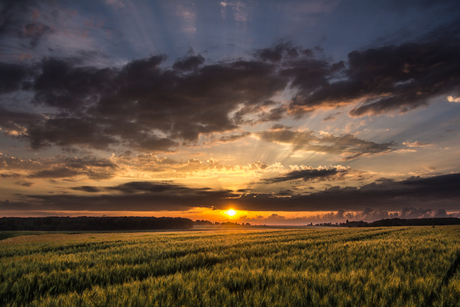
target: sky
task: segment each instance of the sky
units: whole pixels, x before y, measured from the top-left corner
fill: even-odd
[[[460,217],[460,1],[450,1],[349,1],[345,0],[307,1],[146,1],[122,0],[62,1],[2,0],[0,4],[0,216],[176,216],[222,222],[230,221],[255,224],[304,224],[353,220],[373,221],[385,218]],[[236,216],[225,214],[230,209],[236,210]]]

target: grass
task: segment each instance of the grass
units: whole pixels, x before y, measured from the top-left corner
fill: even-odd
[[[88,233],[68,235],[57,234],[17,237],[0,241],[0,306],[253,306],[460,306],[460,273],[457,267],[460,262],[460,226],[439,227],[407,227],[348,229],[192,232],[166,233]]]
[[[0,231],[0,240],[8,239],[9,238],[21,236],[36,235],[44,234],[46,232],[36,231]]]

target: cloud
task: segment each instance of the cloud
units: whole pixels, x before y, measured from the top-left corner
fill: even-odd
[[[101,190],[100,188],[92,186],[80,186],[78,187],[73,187],[71,188],[72,190],[88,192],[89,193],[93,193],[100,192]]]
[[[224,143],[233,142],[247,137],[252,134],[249,132],[244,132],[237,134],[225,135],[217,139],[217,142],[222,143]]]
[[[460,101],[460,97],[458,97],[448,96],[447,99],[449,102],[459,103]]]
[[[34,23],[29,23],[24,26],[23,29],[22,34],[26,37],[30,39],[30,46],[32,47],[36,47],[39,43],[39,41],[41,38],[49,33],[53,33],[54,31],[47,25],[41,22],[32,22]]]
[[[25,112],[19,112],[11,111],[6,109],[0,105],[0,127],[1,131],[7,135],[17,137],[23,137],[27,136],[28,132],[28,127],[37,124],[46,120],[46,116],[40,114]]]
[[[405,141],[407,142],[403,142],[402,144],[408,147],[425,147],[431,145],[423,142],[417,141],[412,142],[410,141]]]
[[[26,187],[30,187],[34,184],[33,182],[25,181],[22,180],[17,182],[14,184],[20,185]]]
[[[311,168],[291,171],[280,176],[267,179],[263,179],[262,182],[267,183],[276,183],[300,179],[306,181],[310,181],[317,180],[321,181],[328,180],[342,180],[349,169],[344,168],[339,169],[334,167],[332,168],[319,168],[317,169]]]
[[[133,178],[140,178],[144,181],[146,177],[164,179],[211,177],[216,177],[233,175],[251,178],[260,178],[264,172],[270,172],[276,169],[285,169],[279,163],[269,164],[260,161],[239,165],[222,164],[217,160],[212,158],[201,160],[193,158],[186,160],[178,160],[168,157],[163,157],[152,154],[138,154],[126,153],[119,155],[113,155],[109,158],[99,158],[88,156],[82,158],[59,156],[48,158],[22,159],[0,154],[0,169],[2,178],[33,179],[70,179],[84,180],[88,179],[99,181],[127,175]]]
[[[337,119],[337,115],[339,115],[342,113],[340,112],[336,112],[334,113],[329,115],[322,120],[322,122],[329,121]]]
[[[116,72],[112,69],[108,68],[99,69],[94,67],[76,67],[74,66],[78,60],[70,59],[65,59],[47,58],[42,61],[39,75],[35,80],[33,87],[35,93],[33,103],[54,107],[60,110],[80,112],[96,101],[103,92],[108,89],[116,76]],[[144,62],[135,61],[127,65],[128,69],[132,66],[145,64],[148,70],[151,66],[152,62],[142,63]],[[162,58],[155,57],[153,65],[157,65],[161,62]],[[139,79],[143,76],[137,76]],[[130,76],[135,78],[136,76]]]
[[[16,173],[2,173],[1,172],[0,177],[5,178],[20,178],[21,176],[20,174]]]
[[[58,112],[38,121],[31,118],[28,122],[23,120],[21,126],[25,127],[25,137],[30,141],[32,148],[37,149],[53,145],[64,147],[75,146],[104,149],[121,144],[125,144],[137,150],[165,152],[175,150],[181,142],[185,144],[196,142],[201,134],[224,133],[236,130],[238,121],[231,113],[244,106],[252,110],[261,110],[259,121],[280,120],[285,112],[285,108],[267,109],[267,100],[285,88],[287,80],[277,76],[275,65],[254,61],[236,61],[197,67],[203,60],[201,56],[192,56],[176,62],[174,70],[160,68],[160,64],[165,60],[165,56],[157,55],[149,58],[130,62],[120,69],[76,66],[72,61],[53,58],[47,58],[42,61],[32,88],[34,93],[33,103],[55,108]],[[8,90],[16,89],[18,85],[12,85]],[[181,73],[192,69],[194,71],[187,74]],[[12,125],[19,124],[12,119]],[[12,113],[8,109],[1,111]]]
[[[460,73],[460,45],[458,41],[458,33],[454,33],[458,27],[454,26],[448,32],[452,35],[448,40],[443,36],[437,40],[407,43],[353,51],[348,56],[347,67],[343,66],[334,70],[331,63],[311,63],[298,66],[287,70],[290,74],[307,81],[294,83],[300,90],[291,101],[289,108],[289,113],[299,115],[311,112],[321,108],[333,108],[339,106],[360,104],[352,109],[348,114],[353,117],[379,115],[387,113],[404,113],[422,106],[428,105],[432,99],[446,94],[459,91]],[[311,81],[315,75],[316,81]]]
[[[157,178],[165,178],[169,179],[173,178],[204,177],[228,176],[232,174],[247,177],[260,177],[264,171],[268,171],[272,165],[259,161],[241,165],[230,165],[222,164],[218,161],[212,158],[205,161],[193,158],[186,161],[179,161],[171,158],[167,158],[150,155],[137,155],[139,156],[116,160],[121,165],[129,165],[129,167],[145,174],[151,173]]]
[[[195,56],[193,55],[186,58],[179,60],[176,61],[173,66],[174,69],[182,71],[191,71],[196,69],[197,67],[205,62],[205,59],[200,55]]]
[[[25,82],[27,77],[29,76],[30,72],[29,68],[23,65],[0,62],[0,94],[10,93],[21,89],[27,86]]]
[[[340,210],[353,211],[360,211],[367,207],[372,209],[383,208],[389,211],[396,211],[405,206],[412,206],[430,208],[443,208],[447,210],[459,210],[457,205],[460,198],[460,191],[456,188],[460,182],[460,173],[423,178],[413,177],[401,181],[381,180],[359,187],[332,187],[318,192],[305,195],[294,195],[288,198],[284,197],[280,198],[267,194],[249,193],[238,199],[238,204],[242,209],[254,211],[278,211],[281,207],[285,211],[336,211]]]
[[[134,150],[148,152],[174,152],[179,148],[196,144],[200,137],[242,131],[242,126],[278,121],[288,116],[301,116],[319,109],[335,108],[351,105],[350,117],[389,113],[403,113],[430,103],[433,98],[447,94],[455,95],[460,89],[460,44],[454,39],[450,41],[439,39],[357,50],[348,54],[348,61],[334,62],[325,58],[316,58],[314,52],[289,42],[279,42],[269,48],[258,49],[249,58],[207,63],[203,57],[190,52],[183,58],[177,59],[172,67],[164,67],[166,55],[154,55],[148,58],[134,60],[121,67],[111,67],[84,65],[77,57],[69,58],[47,57],[33,65],[0,63],[0,93],[12,93],[26,88],[33,97],[30,102],[37,106],[51,107],[53,111],[43,116],[17,112],[2,107],[0,113],[14,114],[1,128],[8,135],[28,140],[33,150],[51,146],[92,148],[105,150],[119,146],[128,146]],[[378,144],[348,135],[327,137],[335,145],[327,146],[326,137],[312,136],[305,132],[296,134],[307,141],[301,144],[291,139],[288,143],[296,143],[292,150],[332,151],[344,153],[344,159],[392,151],[392,143]],[[294,96],[287,102],[280,101],[279,94],[289,92]],[[258,135],[265,140],[276,139],[276,136],[262,132]],[[333,113],[323,120],[333,120],[339,114]],[[239,6],[235,3],[226,6]]]
[[[170,183],[146,182],[130,182],[128,183],[122,184],[114,187],[110,187],[106,189],[122,192],[129,194],[139,192],[161,193],[166,192],[183,193],[181,192],[191,190],[183,186],[175,185]],[[207,188],[202,190],[208,190]]]
[[[121,167],[112,160],[101,158],[90,157],[76,158],[69,158],[58,156],[50,158],[41,158],[25,160],[0,154],[0,170],[17,171],[14,173],[3,173],[1,176],[5,178],[11,177],[16,178],[41,179],[55,179],[70,178],[78,176],[84,176],[89,179],[94,180],[101,180],[113,178],[117,175]]]
[[[279,62],[284,59],[294,59],[302,55],[305,56],[313,56],[313,52],[309,49],[303,49],[298,46],[294,46],[292,42],[286,41],[288,42],[281,42],[275,45],[270,48],[259,49],[254,53],[255,57],[261,59],[262,61]]]
[[[418,218],[436,218],[447,217],[449,216],[446,211],[445,209],[418,208],[412,207],[414,206],[410,206],[408,207],[403,207],[400,213],[400,217],[403,218],[409,219]]]
[[[250,223],[256,225],[266,224],[271,225],[306,225],[311,223],[315,224],[320,223],[342,223],[347,220],[352,221],[362,221],[371,222],[384,219],[399,218],[407,219],[428,218],[458,217],[458,213],[454,213],[448,214],[445,209],[418,208],[412,207],[403,207],[402,210],[390,212],[384,209],[372,209],[368,207],[365,208],[361,211],[350,211],[340,210],[333,212],[304,216],[287,218],[287,217],[274,213],[267,217],[262,216],[258,216],[254,218],[249,218],[246,216],[240,217],[237,221],[241,223]]]
[[[51,27],[37,20],[41,16],[38,9],[39,3],[35,1],[8,1],[3,3],[0,12],[0,39],[5,40],[12,37],[15,37],[28,40],[30,45],[32,48],[37,46],[40,39],[47,34],[51,33],[52,31]]]
[[[238,196],[227,190],[214,191],[208,188],[203,188],[195,189],[166,182],[130,182],[120,185],[106,188],[105,191],[112,191],[112,194],[95,195],[89,196],[65,195],[28,195],[30,202],[25,202],[19,207],[15,206],[15,203],[0,203],[0,210],[75,210],[79,211],[83,210],[96,211],[156,211],[169,210],[174,211],[191,209],[195,207],[207,207],[212,208],[213,204],[222,200]],[[75,187],[74,190],[95,191],[101,189],[97,187],[86,186],[84,187]]]
[[[270,129],[271,130],[289,130],[293,127],[291,126],[286,126],[282,124],[277,124],[273,125]]]
[[[337,223],[344,222],[347,220],[354,220],[367,221],[369,222],[382,219],[398,217],[400,216],[398,212],[390,212],[380,209],[375,209],[365,208],[361,211],[351,211],[339,210],[335,212],[325,213],[312,215],[287,218],[284,216],[274,213],[267,217],[261,216],[254,218],[249,218],[245,216],[239,218],[237,222],[250,223],[256,225],[264,224],[273,225],[306,225],[312,223],[314,224],[319,223]]]
[[[225,209],[230,205],[240,210],[257,211],[333,211],[343,215],[344,219],[364,219],[369,220],[390,217],[414,217],[443,216],[446,211],[458,211],[460,174],[452,174],[421,178],[413,177],[400,181],[381,179],[361,187],[332,187],[321,191],[308,194],[296,194],[292,191],[284,190],[279,195],[273,194],[256,193],[252,190],[247,190],[236,193],[229,190],[213,190],[209,188],[193,188],[165,181],[135,181],[109,187],[85,186],[78,186],[71,189],[88,192],[93,195],[84,195],[60,194],[44,195],[34,194],[21,196],[24,200],[17,209],[15,202],[0,204],[0,210],[53,210],[126,211],[189,210],[196,207]],[[361,215],[347,215],[346,212],[358,212],[362,211]],[[390,215],[404,207],[398,215]],[[335,215],[329,218],[341,218],[343,217]],[[98,191],[104,194],[94,195]]]
[[[27,177],[31,179],[42,178],[48,179],[51,178],[65,178],[77,176],[81,172],[75,169],[71,169],[66,167],[61,167],[63,168],[57,168],[49,170],[45,170],[37,172]]]
[[[291,150],[295,152],[299,150],[331,154],[341,154],[344,160],[352,160],[357,158],[392,152],[394,150],[391,146],[396,145],[392,142],[379,144],[371,141],[367,141],[357,138],[353,135],[349,134],[344,134],[339,136],[335,136],[329,133],[325,133],[318,135],[311,131],[294,131],[287,129],[278,128],[277,130],[264,131],[256,133],[262,140],[275,143],[288,144],[292,146]]]
[[[95,121],[90,119],[68,118],[52,118],[41,123],[30,126],[27,132],[27,137],[30,141],[32,149],[38,149],[52,145],[63,146],[61,147],[74,145],[85,146],[98,149],[106,149],[109,145],[119,143],[115,138],[100,131],[100,129]]]
[[[266,100],[263,104],[257,105],[250,105],[242,107],[235,113],[233,117],[235,124],[242,125],[254,125],[265,122],[276,121],[280,120],[286,116],[287,112],[287,108],[285,105],[277,103],[270,100]]]

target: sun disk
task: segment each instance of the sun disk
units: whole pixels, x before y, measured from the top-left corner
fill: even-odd
[[[237,211],[232,209],[230,209],[224,213],[228,214],[226,215],[232,216],[236,215]]]

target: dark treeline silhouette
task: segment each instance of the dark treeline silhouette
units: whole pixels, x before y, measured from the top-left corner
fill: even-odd
[[[392,219],[384,219],[376,221],[370,223],[362,221],[348,221],[348,219],[346,223],[340,223],[340,226],[351,227],[370,227],[393,226],[421,226],[444,225],[460,225],[460,218],[432,218],[410,219],[404,219],[394,218]]]
[[[46,231],[103,231],[126,230],[142,230],[165,229],[188,229],[193,228],[193,221],[185,218],[177,218],[163,217],[159,218],[153,217],[55,217],[33,218],[21,218],[5,217],[0,219],[0,230],[23,230]]]
[[[194,223],[194,225],[203,226],[208,226],[213,225],[213,223],[209,221],[205,220],[196,220]]]

